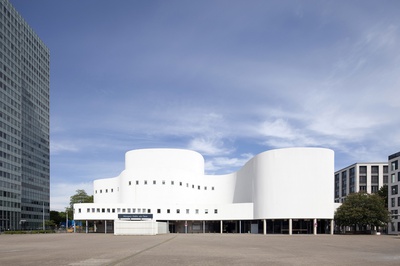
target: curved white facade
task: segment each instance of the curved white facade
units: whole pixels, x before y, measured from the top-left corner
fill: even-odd
[[[112,220],[117,219],[119,213],[152,213],[155,220],[170,221],[210,221],[233,220],[288,219],[333,219],[334,211],[333,179],[334,169],[334,152],[328,149],[320,148],[289,148],[267,151],[257,155],[247,162],[239,171],[225,175],[204,175],[204,158],[198,153],[190,150],[172,149],[153,149],[133,150],[126,153],[125,160],[125,168],[119,176],[113,178],[94,180],[94,203],[86,204],[75,204],[75,220]]]

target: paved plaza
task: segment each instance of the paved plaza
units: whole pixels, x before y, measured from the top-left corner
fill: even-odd
[[[170,234],[154,236],[115,236],[111,234],[65,234],[27,235],[0,235],[0,265],[68,265],[72,266],[85,265],[187,265],[400,265],[400,237],[383,235],[379,236],[367,235],[350,236],[346,235],[264,235],[242,234]]]

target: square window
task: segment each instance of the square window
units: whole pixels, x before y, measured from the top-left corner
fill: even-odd
[[[131,213],[131,209],[129,207],[127,210],[128,213]]]
[[[167,213],[169,214],[170,213],[170,209],[167,209]]]
[[[121,209],[119,208],[117,208],[117,213],[120,213],[121,211]]]
[[[212,187],[212,190],[214,190],[214,187]]]
[[[161,209],[157,209],[157,213],[161,213]]]
[[[174,181],[171,181],[171,185],[174,185]]]
[[[199,210],[197,208],[195,211],[196,214],[199,214]]]
[[[115,213],[115,208],[112,208],[112,213]]]
[[[123,207],[122,212],[125,213],[126,211],[125,207],[124,209]]]

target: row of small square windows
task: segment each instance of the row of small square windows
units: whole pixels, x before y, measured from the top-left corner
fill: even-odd
[[[148,185],[147,180],[145,180],[144,183],[144,185]],[[153,184],[155,185],[157,184],[156,180],[153,180]],[[136,180],[136,185],[139,185],[139,180]],[[183,183],[181,182],[179,182],[179,186],[183,186]],[[201,186],[199,185],[197,187],[199,191],[201,188]],[[103,193],[103,190],[101,189],[100,188],[99,193]],[[129,186],[133,185],[132,184],[131,180],[130,182],[129,180]],[[164,181],[162,181],[162,184],[164,185],[167,183]],[[211,190],[215,190],[214,185],[213,187],[212,185]],[[171,185],[174,185],[174,181],[171,181]],[[189,183],[186,183],[186,187],[189,187]],[[204,186],[204,190],[207,190],[207,186]],[[105,193],[108,193],[108,189],[105,189]],[[195,186],[193,183],[192,186],[193,190],[195,187]],[[110,190],[111,194],[113,191],[112,187]],[[97,190],[95,190],[95,194],[97,194]]]
[[[151,209],[147,209],[143,208],[144,209],[136,208],[138,209],[132,208],[116,208],[118,209],[112,208],[87,208],[87,213],[116,213],[114,212],[121,213],[151,213]],[[169,214],[171,213],[171,209],[166,209],[166,213]],[[179,214],[181,213],[181,209],[176,209],[176,213]],[[204,214],[208,214],[209,210],[208,209],[204,209]],[[161,209],[157,209],[157,213],[160,214],[162,213]],[[186,209],[186,214],[190,214],[190,209]],[[195,214],[199,214],[199,209],[195,209]],[[214,209],[214,214],[218,214],[218,209]],[[78,213],[82,212],[81,208],[78,208]]]
[[[143,180],[145,186],[146,185],[148,184],[147,180]],[[157,183],[157,181],[155,180],[153,180],[153,185],[156,185]],[[165,185],[166,183],[166,182],[164,179],[162,182],[162,185]],[[179,182],[179,186],[183,186],[183,182]],[[136,185],[139,185],[139,180],[136,180]],[[132,185],[132,182],[130,181],[128,182],[129,186]],[[173,181],[171,181],[171,185],[173,185],[176,183]],[[201,186],[199,185],[197,187],[199,191],[201,188]],[[189,187],[189,183],[186,183],[186,187]],[[204,186],[204,190],[207,190],[207,186]],[[193,190],[195,187],[195,186],[193,183],[192,186]],[[214,190],[214,187],[211,187],[211,190]]]

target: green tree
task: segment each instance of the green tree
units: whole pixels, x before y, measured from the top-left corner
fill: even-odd
[[[384,200],[377,194],[370,194],[361,192],[359,193],[355,193],[348,195],[343,204],[339,207],[335,213],[335,221],[337,225],[342,226],[352,226],[361,228],[365,228],[369,225],[372,228],[376,226],[383,226],[390,222],[390,216],[388,211],[384,204]]]
[[[383,185],[377,192],[378,195],[384,200],[385,206],[387,209],[388,207],[388,187],[387,185]]]
[[[58,226],[61,225],[59,224],[66,221],[66,216],[65,212],[51,211],[50,212],[50,221],[53,221],[54,224]]]
[[[77,189],[79,190],[76,190],[76,194],[72,195],[70,198],[70,205],[67,209],[69,219],[73,219],[73,205],[76,203],[93,203],[93,195],[88,195],[85,190],[81,189]]]

